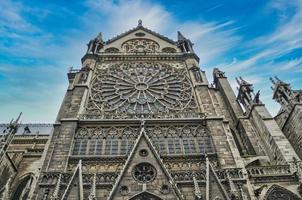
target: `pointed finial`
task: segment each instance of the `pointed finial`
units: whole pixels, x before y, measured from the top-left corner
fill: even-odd
[[[93,180],[90,192],[90,194],[88,198],[90,200],[96,200],[96,173],[94,173]]]
[[[236,78],[235,78],[238,85],[242,84],[241,83],[239,79],[238,78],[237,76]]]
[[[99,33],[96,38],[97,40],[101,42],[102,40],[103,42],[102,32],[99,32]]]
[[[142,25],[142,20],[140,18],[138,21],[138,27],[141,27]]]
[[[196,178],[196,174],[194,172],[193,176],[194,190],[195,196],[197,200],[199,200],[203,199],[202,196],[201,190],[200,189]]]
[[[272,83],[275,84],[276,84],[275,80],[271,77],[269,78]]]
[[[183,41],[186,40],[186,39],[180,31],[177,31],[178,39],[179,41]]]
[[[51,197],[49,198],[52,200],[57,200],[59,198],[59,194],[61,182],[62,174],[60,173],[58,178],[57,181],[54,191]]]

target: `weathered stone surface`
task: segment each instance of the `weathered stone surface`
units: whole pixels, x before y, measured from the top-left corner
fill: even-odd
[[[191,200],[202,199],[206,200],[231,199],[245,200],[268,199],[290,196],[294,199],[300,199],[298,187],[302,182],[302,167],[301,162],[294,149],[299,153],[301,134],[301,105],[296,103],[290,113],[288,107],[274,119],[261,102],[258,92],[254,95],[252,85],[239,78],[239,93],[236,98],[225,74],[218,69],[214,69],[214,84],[209,85],[205,72],[198,68],[199,59],[192,48],[192,43],[179,32],[177,43],[146,28],[139,22],[138,27],[105,42],[100,34],[89,42],[87,52],[82,59],[82,68],[78,70],[71,69],[68,73],[69,85],[56,120],[52,134],[47,143],[48,136],[32,136],[22,140],[16,137],[13,141],[26,141],[26,144],[18,145],[10,144],[11,150],[1,162],[0,193],[2,197],[9,191],[18,196],[28,194],[28,199],[43,200],[64,198],[69,200],[98,199],[128,200],[151,199],[182,199]],[[15,178],[8,180],[11,175]]]

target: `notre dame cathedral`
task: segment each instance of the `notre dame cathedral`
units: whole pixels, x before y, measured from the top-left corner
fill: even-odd
[[[238,78],[238,95],[234,94],[226,74],[216,67],[213,71],[213,83],[209,83],[204,71],[199,68],[199,58],[194,52],[192,42],[179,32],[177,42],[144,27],[140,21],[136,27],[105,42],[100,35],[88,42],[88,49],[82,60],[82,67],[78,70],[71,69],[68,74],[69,85],[55,123],[51,125],[34,124],[20,125],[17,120],[5,125],[0,123],[1,132],[0,195],[1,199],[28,200],[302,200],[302,91],[292,89],[290,85],[277,78],[271,79],[274,99],[282,106],[277,116],[272,117],[261,100],[260,92],[254,92],[253,85],[242,78]]]

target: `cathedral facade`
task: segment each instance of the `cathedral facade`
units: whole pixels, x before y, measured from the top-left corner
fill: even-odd
[[[204,71],[199,68],[199,58],[195,53],[191,41],[178,32],[177,42],[144,27],[140,21],[136,27],[105,42],[100,34],[89,42],[87,51],[82,60],[82,68],[78,70],[70,70],[68,74],[69,85],[55,123],[46,150],[41,158],[41,169],[36,173],[25,198],[20,190],[18,199],[49,200],[103,200],[258,200],[301,200],[302,188],[301,140],[302,134],[302,94],[277,78],[273,80],[274,98],[283,106],[276,118],[272,117],[261,100],[259,92],[254,92],[253,85],[242,78],[238,78],[238,96],[235,95],[224,72],[216,68],[213,71],[213,84],[209,83]],[[11,182],[2,191],[9,191]]]

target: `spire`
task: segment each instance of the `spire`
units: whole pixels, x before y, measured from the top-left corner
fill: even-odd
[[[239,198],[238,192],[232,179],[230,176],[229,171],[226,171],[226,174],[230,189],[230,192],[229,193],[232,200],[238,200]]]
[[[60,189],[61,181],[62,174],[60,173],[56,184],[55,189],[53,193],[53,194],[50,199],[53,200],[58,200],[59,198],[59,193]]]
[[[91,188],[90,194],[88,198],[88,200],[96,200],[96,173],[94,173],[93,180]]]
[[[94,54],[99,52],[99,50],[103,48],[104,44],[103,37],[102,39],[102,34],[101,32],[93,39],[91,39],[87,45],[87,50],[86,54]]]
[[[257,104],[261,103],[260,102],[260,90],[258,90],[254,97],[253,102]]]
[[[259,98],[260,92],[256,97],[254,93],[253,85],[248,82],[245,80],[240,76],[239,78],[236,78],[237,83],[239,86],[237,98],[240,103],[244,106],[246,110],[249,110],[255,102],[253,100],[260,102],[258,98]]]
[[[301,91],[297,90],[293,90],[291,87],[291,85],[283,81],[276,76],[274,78],[270,78],[270,79],[273,84],[272,88],[273,90],[273,99],[279,103],[281,105],[282,109],[283,110],[287,110],[285,111],[291,112],[291,109],[296,105],[294,104],[301,103],[302,101],[302,95]]]
[[[222,71],[217,68],[214,68],[213,71],[213,75],[214,83],[217,87],[218,78],[226,78],[225,74],[226,73]]]
[[[193,43],[188,39],[184,37],[182,33],[179,31],[176,33],[178,34],[177,39],[178,37],[178,45],[180,49],[181,47],[182,52],[187,53],[194,53],[193,47]]]
[[[183,41],[187,40],[180,31],[177,32],[178,36],[178,41]]]
[[[197,175],[193,174],[193,178],[194,188],[194,193],[197,200],[202,200],[202,195],[197,181],[196,176]]]
[[[103,42],[102,33],[103,32],[99,32],[99,33],[96,37],[96,39],[97,41],[102,43]]]

